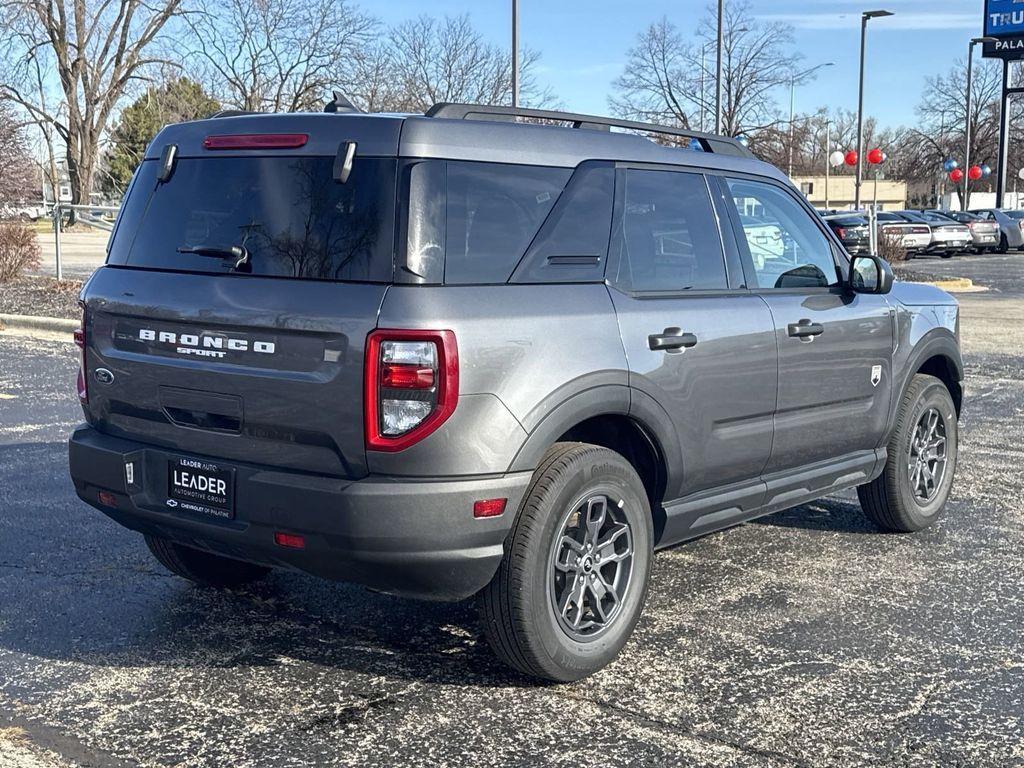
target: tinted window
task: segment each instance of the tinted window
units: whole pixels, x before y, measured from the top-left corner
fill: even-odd
[[[826,220],[830,223],[837,226],[847,227],[864,226],[868,223],[864,218],[852,216],[847,217],[832,217]]]
[[[179,160],[171,180],[160,185],[155,182],[156,161],[147,161],[132,191],[111,250],[111,262],[143,267],[222,273],[229,267],[220,259],[177,252],[178,247],[242,245],[250,252],[252,274],[334,280],[385,281],[392,279],[393,251],[395,160],[357,159],[346,185],[333,180],[333,158],[291,156],[187,159]]]
[[[445,283],[504,283],[530,244],[572,173],[571,169],[463,162],[447,162],[447,213],[445,267]]]
[[[619,255],[615,283],[629,291],[672,291],[696,289],[715,289],[727,287],[726,271],[716,215],[703,176],[691,173],[629,169],[625,173],[625,187],[623,209],[612,245]]]
[[[827,237],[823,234],[810,214],[783,190],[770,184],[733,179],[729,179],[728,183],[739,217],[759,288],[793,288],[830,286],[839,283],[839,275]]]
[[[608,248],[614,193],[614,168],[609,164],[584,163],[576,169],[566,188],[534,241],[515,274],[516,282],[555,282],[604,280],[604,261]]]
[[[1014,210],[1010,211],[1002,211],[1005,215],[1013,219],[1024,219],[1024,211]]]

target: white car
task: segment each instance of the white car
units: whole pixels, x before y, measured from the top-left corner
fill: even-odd
[[[892,212],[880,212],[876,215],[880,235],[897,234],[901,237],[900,244],[909,254],[922,253],[928,250],[932,241],[932,229],[928,224],[921,222],[911,222]]]

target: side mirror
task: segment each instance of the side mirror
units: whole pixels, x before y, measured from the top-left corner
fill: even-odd
[[[886,294],[891,291],[894,280],[894,276],[890,266],[886,261],[877,256],[869,255],[857,255],[852,258],[851,263],[848,283],[851,290],[858,293],[879,294]]]

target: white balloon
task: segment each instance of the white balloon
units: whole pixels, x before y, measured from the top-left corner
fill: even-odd
[[[1018,173],[1018,177],[1023,180],[1024,180],[1024,168],[1021,168],[1019,172]]]
[[[845,154],[841,151],[837,150],[832,153],[829,158],[830,165],[833,167],[837,167],[843,165],[845,161]]]

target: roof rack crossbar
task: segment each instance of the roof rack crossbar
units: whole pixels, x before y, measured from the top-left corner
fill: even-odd
[[[704,151],[721,154],[749,157],[753,154],[738,141],[728,137],[650,123],[560,111],[525,108],[514,108],[510,106],[451,103],[439,103],[434,105],[425,113],[427,117],[454,119],[497,119],[522,117],[571,123],[573,129],[587,129],[608,131],[613,127],[692,139],[697,141]]]

